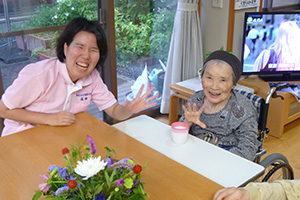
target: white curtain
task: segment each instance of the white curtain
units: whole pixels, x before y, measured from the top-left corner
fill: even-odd
[[[170,97],[173,92],[170,89],[170,85],[174,84],[181,81],[196,77],[197,75],[197,70],[202,66],[203,62],[203,56],[201,35],[200,28],[200,20],[198,12],[198,4],[199,0],[178,0],[177,10],[175,16],[172,36],[170,46],[167,64],[167,68],[165,76],[161,105],[160,112],[164,114],[169,113],[169,109]]]

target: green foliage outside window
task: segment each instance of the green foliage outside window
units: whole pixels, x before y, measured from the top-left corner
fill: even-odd
[[[131,0],[115,0],[115,16],[116,38],[117,66],[124,66],[142,57],[147,57],[152,56],[156,59],[159,59],[166,63],[168,54],[170,41],[172,33],[175,13],[174,5],[172,3],[174,0]]]
[[[175,0],[115,0],[115,20],[116,42],[117,66],[126,66],[133,61],[137,61],[139,58],[151,56],[158,60],[159,59],[166,63],[167,59],[174,20],[176,3],[174,5]],[[25,24],[27,29],[34,28],[38,28],[59,25],[66,24],[73,19],[80,16],[85,17],[90,20],[97,20],[98,16],[97,11],[97,0],[54,0],[52,5],[45,2],[36,8],[36,11]]]
[[[138,58],[144,56],[148,56],[150,52],[150,40],[152,28],[152,21],[153,17],[151,12],[146,15],[138,15],[137,18],[139,22],[138,24],[135,24],[130,20],[128,15],[124,14],[118,12],[118,7],[115,10],[115,21],[116,43],[117,61],[118,65],[125,65]]]
[[[59,25],[66,24],[75,18],[80,16],[85,17],[90,20],[97,20],[98,17],[97,12],[97,0],[57,0],[50,4],[46,4],[46,3],[39,5],[36,9],[34,14],[29,19],[26,24],[28,28],[38,28]]]

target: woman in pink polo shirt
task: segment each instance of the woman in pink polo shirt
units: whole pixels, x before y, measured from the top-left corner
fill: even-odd
[[[118,120],[123,120],[140,111],[156,104],[146,104],[158,96],[158,95],[145,99],[153,90],[153,88],[141,97],[143,85],[137,97],[137,98],[123,106],[117,103],[116,99],[103,82],[96,67],[100,67],[103,63],[107,55],[107,46],[105,34],[101,27],[97,22],[89,21],[84,18],[76,18],[70,22],[57,40],[57,58],[53,58],[25,66],[20,72],[18,77],[13,83],[4,93],[0,102],[0,117],[5,118],[2,136],[8,135],[23,130],[30,128],[38,124],[45,124],[53,126],[63,126],[72,124],[76,120],[74,114],[81,112],[86,111],[91,101],[97,105],[99,110],[103,110],[111,117]]]

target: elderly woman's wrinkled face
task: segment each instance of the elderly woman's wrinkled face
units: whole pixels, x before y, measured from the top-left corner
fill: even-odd
[[[229,99],[231,94],[231,90],[234,88],[233,81],[233,73],[232,69],[228,64],[224,63],[220,63],[212,61],[208,61],[206,68],[202,77],[202,82],[203,90],[208,101],[213,104],[219,104],[226,103]]]

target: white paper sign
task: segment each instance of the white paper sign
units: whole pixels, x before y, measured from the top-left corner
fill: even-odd
[[[250,8],[257,7],[260,5],[260,0],[235,0],[235,10]]]

